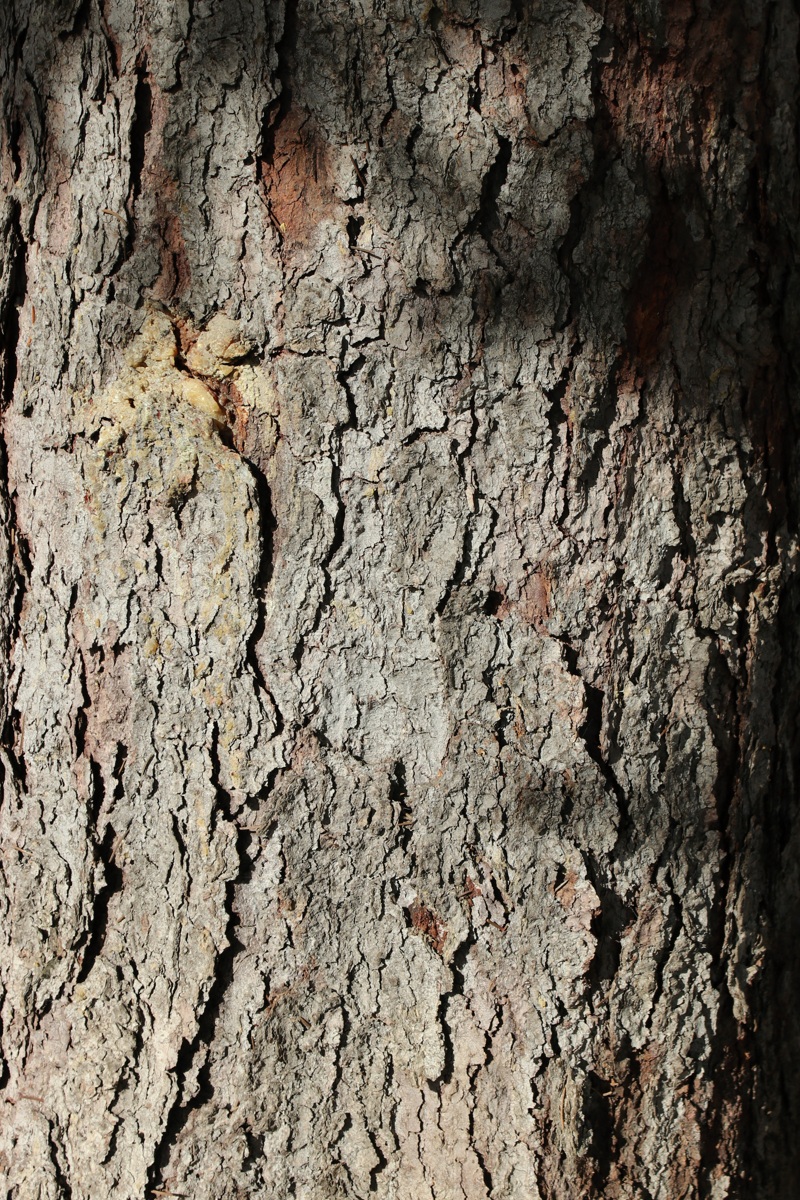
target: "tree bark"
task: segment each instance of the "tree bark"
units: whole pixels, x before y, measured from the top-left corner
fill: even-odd
[[[2,684],[0,1177],[9,1200],[275,1197],[422,1200],[793,1197],[800,1168],[797,770],[800,603],[797,586],[798,14],[792,0],[433,0],[6,0],[0,12],[2,419],[0,674]]]

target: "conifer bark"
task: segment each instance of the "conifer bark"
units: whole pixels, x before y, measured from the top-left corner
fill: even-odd
[[[6,0],[0,11],[0,319],[2,323],[0,711],[0,1194],[22,1200],[276,1197],[409,1200],[791,1197],[798,1173],[798,771],[797,410],[798,12],[790,0],[536,0]]]

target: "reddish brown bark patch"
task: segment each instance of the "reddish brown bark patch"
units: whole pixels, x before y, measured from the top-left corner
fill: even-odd
[[[534,571],[525,581],[521,589],[519,605],[520,614],[526,622],[540,631],[545,631],[550,612],[550,601],[551,587],[549,578],[541,571]]]
[[[546,574],[541,571],[534,571],[523,580],[515,597],[513,588],[505,589],[498,587],[490,592],[484,605],[484,612],[503,621],[515,611],[524,622],[542,632],[546,631],[547,623],[550,613],[551,584]]]
[[[715,135],[718,116],[734,102],[744,104],[756,120],[758,87],[757,68],[763,46],[763,30],[747,28],[739,5],[729,3],[695,14],[693,5],[680,0],[664,6],[664,23],[661,32],[634,25],[629,6],[614,0],[606,14],[606,26],[616,42],[615,49],[599,74],[600,105],[605,118],[603,138],[611,147],[632,146],[651,171],[651,178],[678,180],[682,172],[695,173]]]
[[[307,242],[321,220],[337,215],[341,204],[334,192],[329,148],[312,116],[300,109],[291,109],[273,130],[272,143],[261,165],[261,177],[273,224],[284,239],[291,242]]]
[[[160,200],[157,207],[158,215],[157,222],[160,234],[160,257],[161,269],[153,291],[157,298],[166,302],[180,298],[189,288],[191,281],[191,272],[180,220],[174,211],[170,211],[166,201]],[[168,194],[165,187],[164,195]]]
[[[447,935],[447,930],[434,912],[420,901],[415,901],[407,910],[408,919],[410,927],[423,935],[438,955],[442,955]]]
[[[634,21],[629,5],[613,0],[604,16],[614,47],[598,74],[598,148],[601,155],[637,164],[645,186],[654,200],[645,253],[632,290],[627,326],[629,362],[645,377],[664,350],[664,335],[674,303],[691,290],[702,255],[690,237],[680,214],[695,204],[699,212],[705,209],[704,179],[716,162],[720,123],[735,105],[739,114],[747,114],[748,135],[757,140],[763,117],[758,66],[763,49],[764,29],[745,25],[740,6],[729,3],[697,12],[689,0],[676,0],[661,6],[659,21],[651,29]]]
[[[629,360],[635,372],[645,375],[657,360],[664,346],[665,332],[670,326],[669,316],[671,307],[678,296],[690,288],[694,277],[690,239],[679,217],[667,206],[659,206],[650,222],[650,238],[643,262],[632,289],[627,328]]]

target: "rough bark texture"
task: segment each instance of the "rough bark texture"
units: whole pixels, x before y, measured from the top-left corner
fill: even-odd
[[[798,15],[791,0],[437,0],[4,0],[0,11],[2,424],[0,672],[2,683],[0,1179],[12,1200],[275,1197],[494,1200],[795,1196],[798,1161],[798,819],[797,381]]]

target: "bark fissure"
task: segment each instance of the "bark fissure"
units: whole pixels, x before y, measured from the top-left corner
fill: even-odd
[[[126,234],[121,246],[117,270],[130,259],[133,254],[139,232],[137,212],[137,204],[142,190],[148,138],[152,131],[153,117],[153,96],[145,52],[136,63],[132,113],[128,141],[129,153],[128,187],[125,204],[126,224]]]
[[[86,980],[102,953],[108,929],[109,909],[113,897],[122,891],[124,878],[122,870],[116,862],[114,856],[117,834],[113,825],[109,821],[101,841],[96,844],[96,861],[102,868],[104,881],[94,897],[90,929],[86,944],[81,953],[80,968],[75,979],[76,986],[82,983]]]
[[[52,1124],[48,1128],[48,1146],[55,1184],[64,1200],[73,1200],[73,1192],[63,1162],[63,1152],[58,1140],[59,1129]]]
[[[177,1086],[175,1098],[166,1116],[159,1139],[152,1153],[150,1166],[147,1173],[147,1199],[151,1200],[162,1192],[171,1156],[193,1112],[214,1100],[214,1090],[210,1077],[209,1052],[220,1016],[226,992],[233,978],[235,957],[245,948],[236,935],[240,919],[236,910],[236,887],[246,880],[249,867],[248,848],[252,839],[248,830],[236,827],[231,814],[231,798],[219,783],[220,771],[218,748],[219,733],[216,725],[212,728],[209,749],[211,765],[210,781],[216,790],[218,807],[224,819],[236,829],[235,844],[238,866],[237,874],[225,881],[225,948],[217,952],[205,999],[196,1015],[196,1032],[191,1040],[183,1040],[172,1071]],[[185,1095],[186,1082],[192,1077],[191,1094]],[[181,856],[187,861],[185,849]]]
[[[267,106],[264,113],[261,137],[261,153],[264,163],[271,169],[274,164],[275,139],[279,129],[288,114],[292,104],[293,94],[293,74],[299,34],[298,20],[299,0],[284,0],[282,31],[280,39],[275,43],[275,54],[277,61],[274,77],[279,86],[278,97]]]
[[[27,288],[26,257],[26,241],[23,235],[21,223],[21,207],[18,201],[12,199],[5,218],[4,238],[6,245],[2,284],[2,306],[0,310],[3,349],[2,368],[2,405],[0,412],[9,407],[12,402],[18,373],[18,346],[20,335],[19,310],[25,300]]]

